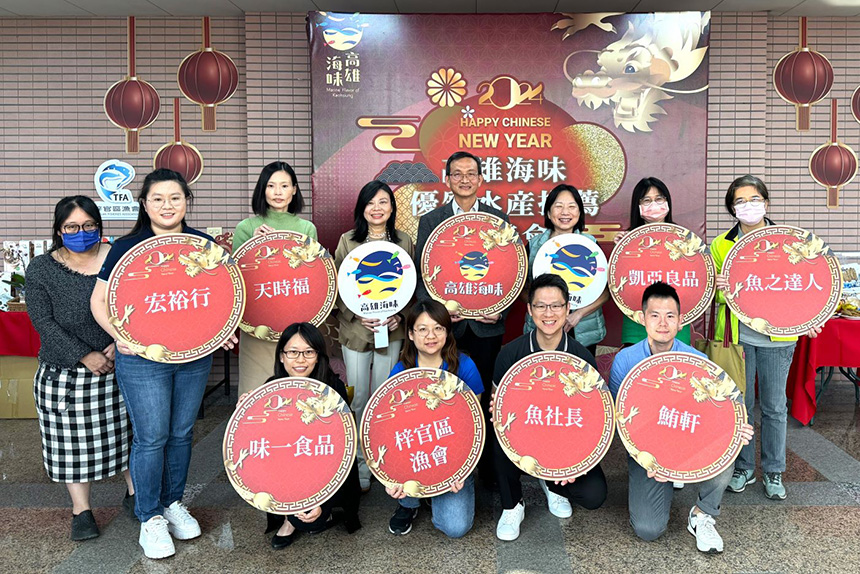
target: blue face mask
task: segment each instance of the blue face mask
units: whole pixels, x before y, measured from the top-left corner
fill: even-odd
[[[63,233],[63,245],[69,250],[77,253],[81,253],[90,249],[100,241],[100,235],[98,229],[91,231],[80,230],[76,233],[70,234]]]

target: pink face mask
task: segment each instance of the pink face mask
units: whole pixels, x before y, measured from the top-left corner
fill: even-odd
[[[766,214],[766,208],[764,202],[756,203],[748,202],[743,204],[735,206],[735,214],[737,219],[741,222],[750,226],[755,225],[762,221],[762,220]]]
[[[653,202],[647,206],[639,205],[640,216],[648,223],[662,221],[663,219],[669,211],[669,207],[667,202],[659,203]]]

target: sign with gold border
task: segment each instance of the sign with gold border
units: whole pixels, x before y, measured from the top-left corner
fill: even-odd
[[[318,242],[303,234],[291,231],[277,231],[253,237],[237,249],[234,255],[244,278],[248,293],[246,306],[240,325],[242,331],[262,340],[277,342],[283,330],[294,322],[309,322],[318,327],[324,322],[334,307],[337,296],[337,274],[332,256]]]
[[[545,273],[551,273],[562,278],[568,286],[571,309],[582,308],[596,301],[604,291],[607,283],[607,259],[597,243],[580,234],[569,233],[555,236],[546,241],[539,249],[534,260],[533,276],[536,277]]]
[[[629,454],[641,466],[668,480],[685,483],[701,482],[712,478],[731,467],[742,446],[741,427],[748,419],[741,392],[725,371],[713,362],[692,353],[668,352],[651,356],[640,362],[627,374],[619,388],[616,400],[617,432]]]
[[[740,321],[755,331],[774,337],[790,337],[806,334],[813,326],[820,326],[834,315],[839,305],[843,284],[839,262],[822,239],[810,232],[794,226],[776,225],[758,229],[741,237],[726,255],[722,271],[728,278],[729,290],[724,293],[727,305]]]
[[[205,356],[221,347],[236,331],[245,306],[245,285],[238,267],[230,253],[214,242],[196,235],[178,233],[159,235],[143,241],[124,254],[113,270],[107,283],[106,302],[108,318],[120,339],[140,356],[153,361],[168,363],[186,363]]]
[[[438,369],[415,368],[406,370],[388,379],[371,397],[365,409],[360,426],[361,445],[369,470],[387,487],[402,485],[407,495],[421,498],[435,496],[449,491],[454,483],[464,481],[476,468],[485,440],[485,427],[480,405],[475,395],[462,380],[449,372]]]
[[[642,294],[649,285],[657,281],[665,282],[675,288],[679,296],[682,315],[681,325],[692,323],[706,311],[715,293],[715,267],[707,245],[695,233],[681,226],[665,223],[651,223],[627,232],[613,249],[609,261],[609,277],[610,293],[617,306],[628,317],[637,322],[636,311],[641,310]]]
[[[514,364],[503,377],[496,391],[493,411],[494,431],[504,452],[514,464],[529,475],[545,480],[562,480],[581,476],[596,466],[608,452],[615,430],[615,419],[613,399],[605,382],[596,369],[577,356],[557,351],[545,351],[530,355]]]
[[[353,415],[343,398],[332,388],[321,382],[307,378],[281,378],[269,382],[249,393],[240,401],[228,422],[224,437],[222,454],[229,481],[244,500],[258,509],[275,514],[294,514],[307,511],[319,506],[332,497],[345,482],[354,463],[356,451],[356,429]]]
[[[525,285],[527,269],[527,260],[524,245],[515,227],[494,215],[482,212],[469,212],[453,216],[442,222],[428,237],[421,260],[422,277],[428,292],[432,298],[443,303],[449,310],[467,318],[479,318],[482,314],[493,315],[502,312],[516,300]]]

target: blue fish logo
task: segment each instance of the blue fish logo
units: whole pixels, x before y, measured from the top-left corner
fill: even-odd
[[[94,177],[94,183],[99,196],[109,203],[121,203],[134,201],[132,192],[124,188],[135,178],[135,170],[129,163],[114,159],[102,163],[96,171]]]

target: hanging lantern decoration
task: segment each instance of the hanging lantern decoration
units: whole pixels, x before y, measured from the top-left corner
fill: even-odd
[[[832,66],[826,57],[807,46],[807,17],[800,17],[800,45],[792,52],[783,56],[774,67],[773,80],[776,91],[781,98],[796,107],[796,131],[806,131],[810,130],[810,109],[813,104],[821,100],[829,93],[834,81],[834,74]]]
[[[186,57],[179,66],[178,75],[178,82],[180,90],[187,99],[202,106],[202,131],[216,131],[216,106],[225,102],[235,93],[238,85],[239,74],[236,66],[229,56],[218,51],[211,47],[209,17],[203,17],[203,44],[202,48]]]
[[[831,125],[830,140],[815,150],[809,160],[809,170],[812,177],[817,183],[827,189],[827,208],[835,208],[839,206],[839,194],[840,188],[850,183],[857,174],[858,166],[858,159],[856,153],[849,147],[837,141],[837,99],[832,99],[831,104]]]
[[[851,108],[852,114],[856,121],[860,122],[860,85],[854,92],[851,101]]]
[[[160,99],[158,93],[152,85],[136,77],[135,60],[135,17],[128,17],[128,76],[112,85],[106,93],[103,106],[106,114],[112,123],[126,132],[126,153],[134,154],[139,152],[139,132],[153,123],[158,115],[160,107]]]
[[[174,118],[174,141],[161,147],[156,153],[153,160],[153,169],[166,168],[178,172],[183,176],[187,183],[192,184],[198,180],[203,170],[203,157],[197,148],[190,144],[181,140],[180,121],[180,98],[176,97],[173,102]]]

